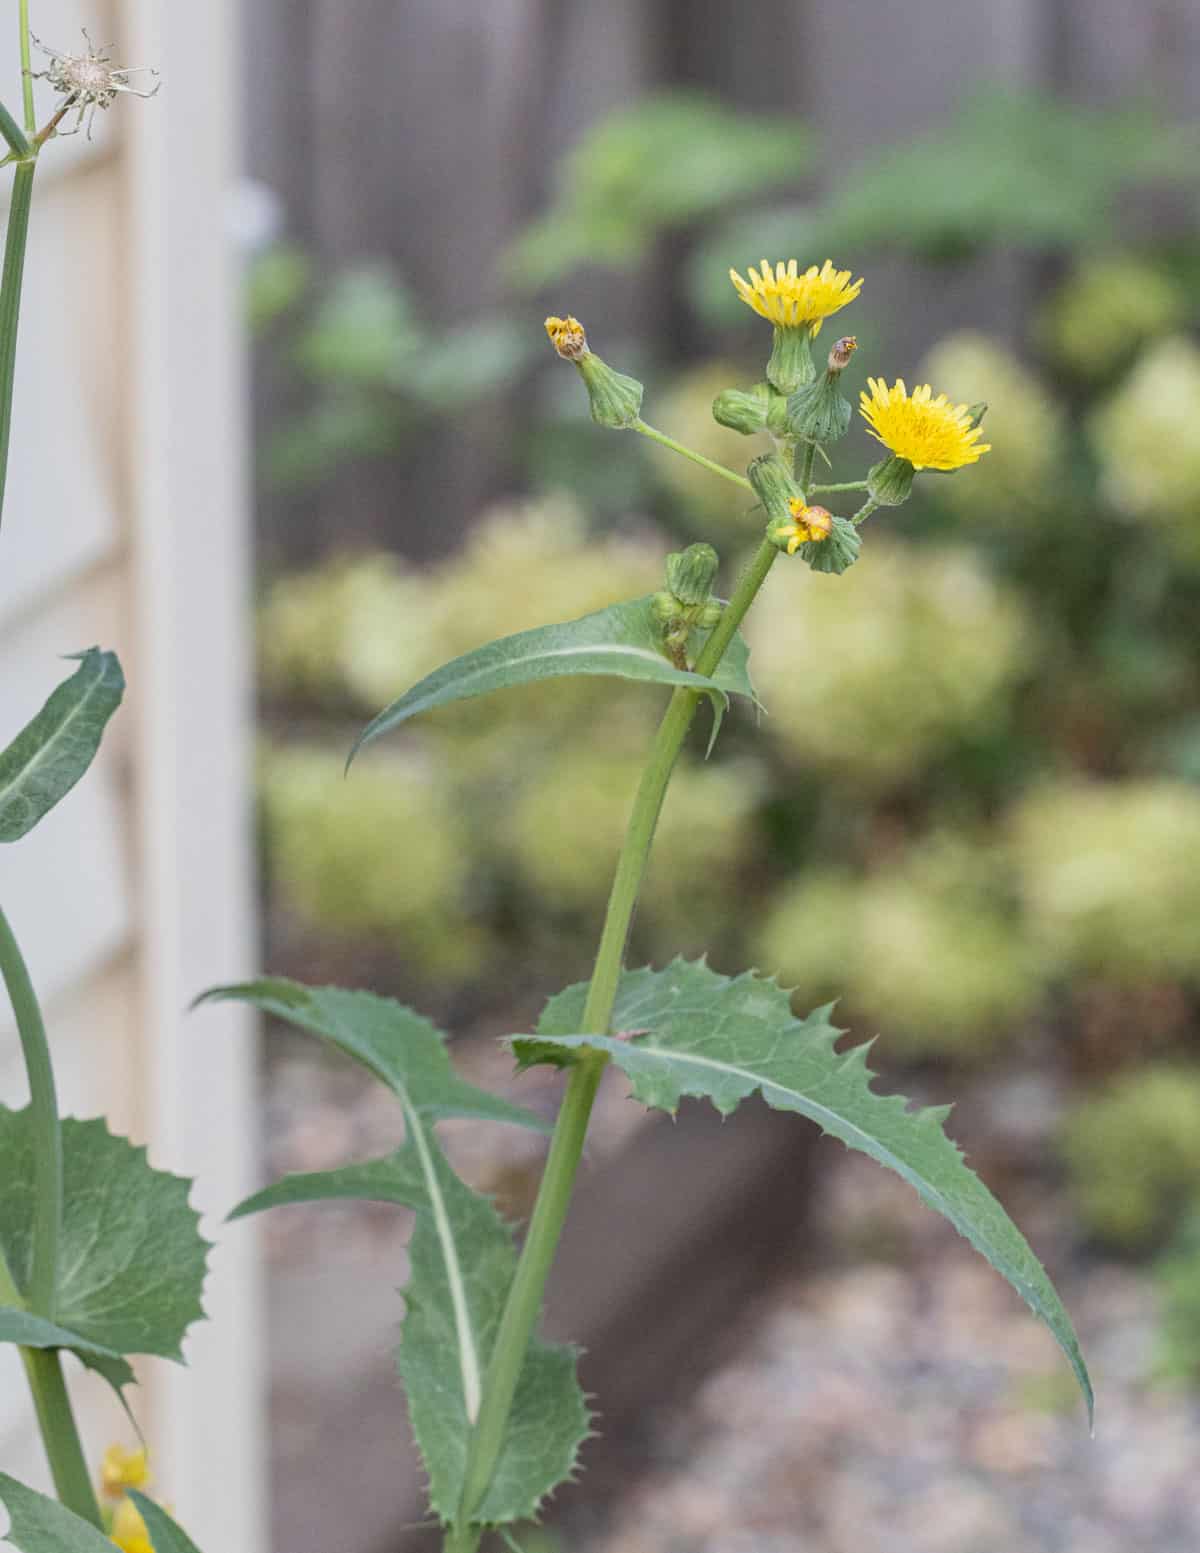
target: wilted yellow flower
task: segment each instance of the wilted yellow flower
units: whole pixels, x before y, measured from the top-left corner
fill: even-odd
[[[545,328],[556,351],[564,359],[576,361],[588,350],[585,331],[578,319],[569,315],[565,317],[550,316],[545,321]]]
[[[773,535],[776,541],[786,538],[787,553],[792,556],[802,544],[810,542],[819,543],[829,538],[833,524],[832,516],[826,508],[818,505],[809,506],[797,497],[789,502],[791,525],[780,525]]]
[[[796,260],[778,262],[774,269],[764,258],[760,271],[750,266],[748,283],[736,270],[730,270],[730,277],[741,299],[762,317],[779,327],[788,328],[807,326],[814,337],[819,332],[822,322],[856,298],[863,283],[861,278],[851,282],[851,270],[836,271],[828,258],[820,269],[814,265],[801,273]]]
[[[934,400],[929,384],[918,386],[910,397],[903,379],[898,379],[890,389],[884,379],[868,378],[870,393],[864,390],[860,397],[860,411],[870,428],[871,434],[895,455],[910,462],[915,469],[954,470],[977,461],[983,453],[990,452],[990,444],[979,444],[982,428],[973,425],[968,405],[952,405],[943,392]]]
[[[118,1499],[130,1488],[144,1489],[151,1481],[146,1447],[127,1452],[120,1444],[113,1444],[105,1451],[100,1470],[100,1486],[106,1497]]]
[[[110,1540],[126,1553],[155,1553],[143,1518],[132,1500],[124,1497],[116,1507],[110,1531]]]

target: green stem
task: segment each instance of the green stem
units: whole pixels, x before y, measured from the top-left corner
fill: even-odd
[[[817,450],[815,442],[807,442],[805,446],[802,456],[798,482],[803,500],[807,503],[811,490],[813,469]]]
[[[810,494],[828,494],[865,491],[869,488],[866,480],[836,483],[815,484],[811,487]]]
[[[51,1321],[56,1317],[59,1242],[62,1208],[62,1163],[61,1136],[53,1071],[46,1033],[38,1002],[21,952],[4,913],[0,909],[0,969],[17,1023],[30,1090],[34,1169],[35,1176],[29,1295],[28,1306],[37,1314]]]
[[[873,499],[869,499],[852,515],[852,522],[857,525],[861,524],[868,517],[876,510],[878,509],[881,504]]]
[[[22,1348],[21,1353],[32,1395],[57,1495],[63,1505],[98,1528],[104,1529],[62,1371],[59,1350]]]
[[[744,489],[753,492],[753,488],[746,477],[694,451],[639,419],[632,423],[631,429],[685,457],[711,472]]]
[[[32,72],[28,0],[19,0],[19,28],[22,75],[24,119],[27,132],[31,134],[36,130],[36,122]]]
[[[29,140],[4,105],[0,102],[0,134],[8,144],[14,157],[19,158],[27,157],[31,150]]]
[[[0,517],[2,517],[10,447],[14,378],[19,317],[35,166],[34,161],[22,161],[15,171],[9,214],[2,274],[0,278]]]
[[[446,1553],[470,1546],[458,1541],[483,1500],[500,1453],[516,1386],[542,1302],[545,1284],[563,1226],[597,1088],[608,1059],[603,1051],[585,1051],[572,1067],[530,1224],[484,1381],[483,1400],[469,1446],[462,1499],[456,1528],[446,1536]],[[648,755],[615,874],[582,1021],[582,1034],[608,1034],[619,983],[626,943],[669,780],[703,692],[679,688],[673,694]],[[779,553],[773,545],[764,540],[696,660],[695,671],[709,676],[719,663]]]

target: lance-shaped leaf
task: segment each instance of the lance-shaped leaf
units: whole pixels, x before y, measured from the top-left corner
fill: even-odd
[[[129,1496],[142,1516],[154,1553],[200,1553],[193,1542],[162,1507],[137,1490],[130,1490]]]
[[[237,1206],[231,1219],[290,1203],[349,1198],[395,1203],[417,1210],[398,1366],[407,1390],[411,1422],[428,1471],[431,1507],[444,1521],[453,1519],[461,1497],[471,1425],[478,1412],[485,1373],[517,1262],[511,1234],[488,1200],[469,1190],[451,1169],[422,1119],[407,1109],[409,1136],[403,1148],[388,1157],[325,1172],[288,1176]],[[575,1351],[534,1341],[529,1348],[515,1396],[504,1447],[478,1517],[482,1523],[500,1524],[534,1515],[541,1500],[572,1471],[590,1420],[575,1374]]]
[[[549,1002],[534,1038],[518,1038],[513,1045],[521,1065],[570,1062],[579,1047],[603,1048],[630,1078],[636,1099],[674,1114],[683,1096],[707,1097],[723,1115],[756,1091],[775,1109],[799,1112],[848,1145],[896,1171],[990,1261],[1046,1324],[1071,1364],[1092,1414],[1094,1394],[1072,1324],[1051,1282],[1029,1246],[996,1199],[968,1167],[959,1148],[943,1131],[947,1107],[910,1111],[904,1098],[874,1093],[865,1045],[837,1053],[838,1030],[829,1021],[830,1007],[799,1020],[793,1016],[788,992],[751,972],[729,979],[698,963],[678,960],[662,971],[642,970],[623,975],[613,1015],[613,1028],[650,1033],[625,1039],[578,1035],[587,987],[575,985]]]
[[[27,1487],[7,1474],[0,1473],[0,1502],[7,1511],[11,1523],[3,1541],[20,1553],[112,1553],[113,1544],[98,1529],[51,1498]]]
[[[360,735],[350,754],[351,761],[362,747],[416,715],[445,704],[536,681],[572,675],[600,675],[671,686],[688,686],[711,696],[718,721],[732,692],[755,699],[748,673],[748,650],[739,636],[732,641],[711,679],[676,667],[664,653],[661,627],[652,613],[650,596],[613,605],[572,621],[544,626],[492,641],[439,667],[378,714]],[[694,630],[688,647],[693,661],[708,633]]]
[[[103,1120],[63,1119],[64,1198],[56,1325],[84,1343],[69,1343],[83,1361],[120,1386],[128,1379],[127,1367],[109,1356],[143,1353],[179,1360],[187,1327],[203,1315],[200,1299],[208,1246],[198,1230],[199,1216],[188,1204],[189,1181],[149,1167],[145,1150],[109,1133]],[[0,1105],[0,1249],[19,1290],[28,1290],[32,1248],[34,1169],[30,1110],[12,1111]]]
[[[26,834],[66,795],[88,768],[98,748],[106,724],[121,702],[125,681],[116,654],[92,648],[79,655],[80,668],[54,691],[42,709],[0,755],[0,842],[13,842]]]
[[[202,995],[197,1004],[231,1000],[245,1002],[322,1039],[362,1065],[416,1111],[430,1117],[462,1117],[519,1124],[542,1132],[550,1129],[546,1120],[464,1081],[455,1074],[445,1046],[445,1038],[429,1020],[396,1001],[366,992],[330,987],[311,987],[283,978],[265,978],[257,981],[214,988]]]

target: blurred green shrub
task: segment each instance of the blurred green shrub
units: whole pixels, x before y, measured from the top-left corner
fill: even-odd
[[[1074,376],[1089,382],[1106,379],[1143,345],[1185,324],[1192,311],[1185,289],[1162,265],[1137,255],[1118,253],[1083,261],[1049,299],[1041,315],[1036,334],[1050,360]]]
[[[758,694],[772,715],[770,730],[796,761],[857,789],[881,791],[918,779],[923,766],[956,742],[1004,716],[1021,677],[1028,669],[1036,631],[1019,595],[994,581],[970,549],[904,546],[879,532],[870,535],[871,561],[836,579],[814,574],[765,591],[747,625]]]
[[[1119,516],[1151,523],[1179,559],[1193,565],[1200,563],[1200,436],[1200,348],[1189,338],[1178,336],[1162,340],[1147,351],[1116,391],[1090,418],[1089,427],[1101,471],[1102,493]]]
[[[313,286],[310,263],[294,249],[284,248],[264,253],[251,268],[248,310],[277,372],[284,371],[303,391],[301,406],[284,417],[271,435],[262,457],[265,478],[279,487],[309,486],[327,478],[348,460],[390,455],[429,418],[470,407],[511,381],[528,362],[537,344],[536,332],[505,318],[480,316],[449,330],[434,329],[421,320],[410,292],[395,271],[379,263],[349,266],[319,289]]]
[[[988,850],[967,837],[940,833],[906,851],[900,858],[886,857],[878,871],[862,877],[840,868],[809,872],[774,895],[754,942],[758,961],[768,973],[780,972],[785,984],[802,986],[806,1000],[843,994],[853,1023],[879,1029],[888,1050],[912,1057],[949,1054],[962,1061],[981,1058],[1036,1006],[1043,989],[1038,957],[1025,939],[1020,919],[1006,895],[1004,871]]]
[[[1199,1210],[1189,1216],[1167,1250],[1157,1259],[1154,1269],[1161,1307],[1157,1360],[1158,1372],[1162,1379],[1194,1383],[1200,1376],[1200,1214]]]
[[[534,289],[560,280],[584,264],[632,264],[646,255],[654,238],[762,190],[775,190],[806,172],[812,159],[813,136],[797,119],[760,117],[733,111],[700,93],[678,91],[653,94],[599,122],[562,161],[559,194],[550,211],[531,225],[514,246],[505,264],[511,279]]]
[[[463,815],[427,763],[418,757],[388,755],[362,764],[349,791],[344,774],[344,752],[337,748],[295,746],[269,748],[263,755],[260,785],[266,841],[277,901],[311,925],[345,939],[368,933],[388,938],[420,978],[457,977],[486,963],[487,927],[470,908],[467,867],[470,851]]]
[[[1124,983],[1172,979],[1196,983],[1200,965],[1200,789],[1163,780],[1105,784],[1082,782],[1057,785],[1031,795],[1017,809],[1012,820],[1013,850],[1031,931],[1064,975],[1078,974]]]
[[[1116,1078],[1104,1091],[1077,1102],[1063,1121],[1060,1144],[1070,1183],[1083,1222],[1094,1236],[1112,1246],[1129,1251],[1141,1250],[1174,1228],[1182,1211],[1200,1200],[1200,1074],[1194,1067],[1157,1065]]]
[[[928,354],[917,380],[931,382],[957,402],[987,402],[986,432],[993,451],[971,470],[971,480],[940,479],[932,490],[933,497],[964,523],[980,520],[1006,527],[1024,522],[1045,521],[1056,497],[1059,480],[1058,470],[1067,456],[1066,414],[1051,394],[1005,345],[980,333],[965,331],[948,336]]]

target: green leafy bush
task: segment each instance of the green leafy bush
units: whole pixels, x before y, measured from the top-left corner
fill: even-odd
[[[1090,1231],[1102,1241],[1124,1250],[1142,1250],[1173,1228],[1181,1211],[1200,1202],[1200,1074],[1193,1067],[1160,1065],[1115,1078],[1105,1091],[1074,1104],[1063,1123],[1060,1143],[1079,1214]]]

